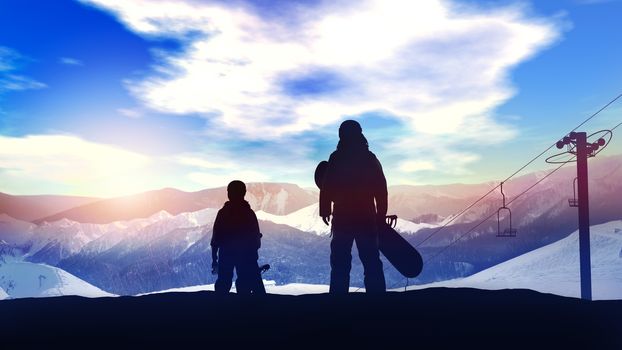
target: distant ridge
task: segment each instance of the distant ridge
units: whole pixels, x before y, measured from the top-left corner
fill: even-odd
[[[138,218],[145,218],[163,210],[173,215],[188,212],[192,212],[207,208],[220,208],[227,199],[226,188],[221,187],[193,192],[186,192],[172,188],[150,191],[134,195],[101,200],[83,205],[35,220],[37,224],[56,221],[64,218],[83,223],[91,223],[102,224]],[[294,184],[280,183],[248,183],[247,188],[247,194],[246,198],[255,210],[263,210],[273,214],[284,215],[305,207],[317,201],[317,195]]]
[[[14,218],[39,224],[45,221],[50,222],[66,218],[77,222],[105,224],[117,221],[148,217],[163,210],[173,215],[185,212],[192,212],[207,208],[220,208],[226,199],[226,187],[220,187],[193,192],[187,192],[171,188],[150,191],[128,196],[104,199],[68,196],[17,196],[0,193],[0,214],[6,214]],[[498,182],[486,182],[479,184],[413,185],[401,185],[389,186],[389,212],[403,219],[419,223],[439,224],[453,214],[458,212],[495,186]],[[295,184],[287,183],[249,183],[247,198],[255,212],[260,210],[273,215],[286,215],[315,203],[318,199],[318,190],[311,188],[302,188]],[[590,181],[598,179],[612,189],[617,187],[617,177],[622,170],[622,154],[590,160]],[[530,186],[548,171],[538,171],[525,174],[508,182],[506,188],[506,193],[510,198]],[[540,185],[533,192],[541,191],[549,183],[557,181],[567,195],[572,197],[572,183],[576,170],[569,165],[555,174],[551,179]],[[480,203],[489,204],[493,207],[498,207],[500,197],[497,190]],[[454,223],[469,220],[469,212],[464,217]]]
[[[25,221],[31,221],[79,206],[85,205],[99,200],[98,198],[74,196],[52,195],[28,195],[24,196],[16,195],[12,195],[0,192],[0,214],[6,214],[13,218]]]

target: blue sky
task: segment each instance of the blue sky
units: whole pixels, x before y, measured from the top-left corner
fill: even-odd
[[[622,32],[618,14],[622,11],[621,1],[568,0],[564,1],[300,1],[287,3],[264,1],[116,1],[112,0],[58,1],[5,0],[0,3],[0,191],[15,194],[63,194],[113,196],[166,187],[193,190],[224,185],[230,180],[292,182],[311,187],[314,164],[327,157],[336,145],[338,124],[346,118],[358,119],[391,184],[476,183],[504,178],[622,91],[622,47],[615,42]],[[589,132],[613,126],[622,120],[622,102],[617,103],[583,129]],[[622,153],[622,142],[616,139],[602,155]],[[547,168],[543,160],[536,163],[526,171]]]

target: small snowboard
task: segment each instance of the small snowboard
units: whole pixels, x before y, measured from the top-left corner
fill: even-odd
[[[379,249],[391,264],[404,276],[408,278],[413,278],[417,276],[421,273],[423,266],[423,261],[421,256],[417,250],[393,228],[397,222],[397,215],[391,215],[387,217],[387,222],[381,226],[379,234]],[[328,161],[321,161],[316,168],[314,176],[316,185],[321,188],[328,165]]]

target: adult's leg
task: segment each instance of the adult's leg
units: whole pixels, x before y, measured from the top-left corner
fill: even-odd
[[[353,239],[352,231],[336,229],[333,226],[333,236],[331,242],[331,252],[330,256],[331,272],[329,292],[335,294],[343,294],[348,293],[349,288],[351,265],[351,251],[354,237]]]
[[[364,268],[364,282],[367,293],[380,293],[386,291],[386,285],[382,263],[379,256],[379,252],[377,234],[375,231],[365,230],[367,231],[357,232],[355,238],[359,256]]]
[[[215,283],[215,292],[221,294],[225,294],[229,292],[231,288],[232,284],[234,265],[233,257],[228,253],[221,250],[219,255],[218,270],[218,275],[217,279]]]

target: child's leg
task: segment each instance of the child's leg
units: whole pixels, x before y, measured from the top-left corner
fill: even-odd
[[[215,283],[215,292],[223,294],[229,293],[232,285],[233,273],[234,265],[232,260],[228,253],[223,254],[221,249],[220,254],[218,268],[218,275],[217,279]]]
[[[248,294],[252,293],[257,294],[265,294],[265,290],[257,261],[257,254],[250,254],[240,259],[239,264],[236,265],[236,271],[238,275],[238,279],[236,281],[236,286],[238,294]]]

